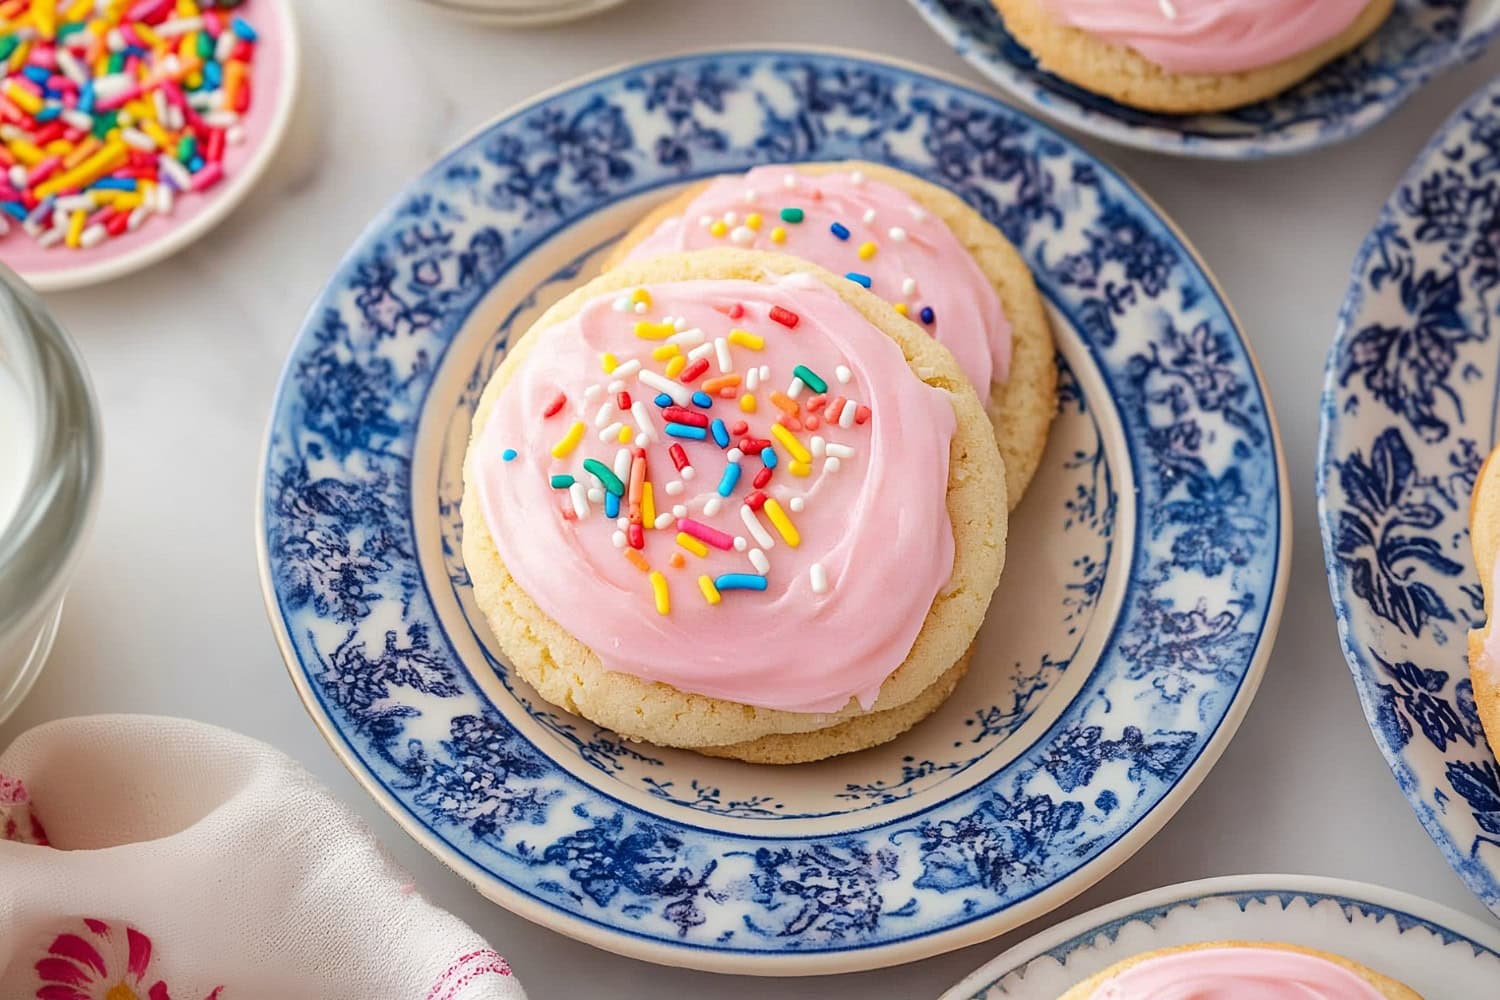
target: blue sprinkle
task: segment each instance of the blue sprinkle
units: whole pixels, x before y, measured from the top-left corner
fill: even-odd
[[[612,519],[619,516],[620,506],[620,496],[612,492],[607,492],[605,498],[605,510],[606,516]]]
[[[715,442],[720,448],[727,448],[730,442],[730,438],[727,427],[722,419],[715,419],[712,421],[711,428],[712,435]]]
[[[670,436],[684,439],[701,441],[707,439],[707,430],[703,428],[674,422],[668,422],[665,427],[665,432]]]
[[[848,279],[868,289],[872,287],[872,280],[869,276],[855,272],[849,272],[844,276]]]
[[[23,71],[23,75],[39,85],[46,85],[49,81],[51,77],[51,72],[39,66],[27,66]]]
[[[934,310],[929,306],[922,308],[919,315],[922,323],[930,325],[934,322],[935,318]]]
[[[87,113],[92,113],[96,99],[93,83],[90,81],[84,84],[80,90],[80,95],[78,105],[78,110]]]
[[[138,182],[135,178],[121,178],[105,177],[94,182],[93,187],[97,189],[131,191],[137,190]]]
[[[519,455],[515,449],[505,449],[502,453],[502,459],[506,462],[511,462]]]
[[[831,233],[840,240],[847,240],[850,236],[850,231],[842,224],[838,222],[834,222],[830,227]]]
[[[777,454],[773,448],[767,447],[762,450],[760,454],[761,460],[764,466],[769,469],[777,468],[778,460]]]
[[[731,462],[726,464],[717,488],[718,495],[725,498],[730,496],[738,483],[741,475],[741,469],[739,463]]]
[[[258,41],[258,35],[254,28],[246,21],[241,17],[237,16],[232,19],[231,25],[233,32],[241,38],[252,43]]]
[[[0,209],[20,221],[24,222],[27,218],[27,213],[24,206],[21,203],[10,201],[0,202]]]
[[[766,577],[752,574],[733,573],[722,575],[715,579],[715,586],[719,591],[744,590],[765,591],[767,587]]]
[[[202,170],[205,166],[205,162],[201,156],[194,156],[187,165],[188,168],[191,173],[196,173]]]
[[[712,408],[713,404],[713,399],[706,392],[698,391],[693,394],[692,399],[692,403],[699,408],[708,409]]]
[[[218,62],[211,60],[204,64],[201,70],[205,81],[209,89],[216,89],[222,84],[223,74],[222,68]]]
[[[62,110],[60,105],[53,104],[45,107],[34,116],[37,123],[45,123],[55,120],[60,117]]]
[[[663,393],[656,396],[654,402],[658,407],[663,408],[673,405],[674,400],[670,395]]]

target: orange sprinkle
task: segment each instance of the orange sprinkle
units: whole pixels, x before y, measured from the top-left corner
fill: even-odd
[[[631,562],[634,566],[643,572],[650,572],[650,568],[649,564],[644,557],[638,550],[631,548],[627,548],[623,550],[626,559]]]
[[[769,398],[774,405],[788,416],[793,418],[797,417],[799,410],[799,405],[780,391],[773,391]]]
[[[810,412],[816,413],[827,401],[827,397],[823,394],[819,393],[812,396],[808,399],[806,409]]]
[[[669,562],[673,568],[682,569],[685,565],[685,557],[679,552],[674,552],[671,556]]]
[[[716,393],[723,389],[738,386],[741,382],[741,377],[736,374],[728,374],[705,380],[702,384],[703,391],[711,394]]]

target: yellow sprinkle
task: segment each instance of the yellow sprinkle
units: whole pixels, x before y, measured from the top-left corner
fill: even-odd
[[[202,72],[198,70],[194,70],[184,77],[184,83],[188,89],[193,90],[199,89],[203,86],[204,78]]]
[[[652,299],[647,289],[643,288],[638,288],[631,294],[630,301],[634,304],[642,304],[649,308],[652,306]]]
[[[787,450],[796,461],[807,463],[812,461],[813,456],[791,431],[781,424],[776,423],[771,425],[771,433]]]
[[[665,616],[670,613],[670,603],[667,580],[661,572],[653,571],[650,575],[650,581],[653,589],[656,609],[659,614]]]
[[[160,148],[167,149],[173,147],[173,142],[170,136],[161,125],[154,120],[143,121],[141,128]]]
[[[35,0],[31,8],[33,22],[42,38],[50,41],[55,37],[57,24],[56,19],[56,0]]]
[[[642,339],[653,340],[662,340],[676,333],[676,327],[670,323],[643,321],[637,321],[634,325],[634,331],[636,336]]]
[[[716,237],[721,238],[726,235],[728,227],[722,220],[715,220],[709,227],[709,232]]]
[[[785,228],[779,226],[772,229],[770,236],[773,243],[780,244],[786,242],[787,234]]]
[[[66,244],[71,248],[79,248],[88,213],[80,210],[72,213],[66,237]]]
[[[641,501],[641,508],[644,530],[653,530],[656,518],[653,484],[647,480],[643,485]]]
[[[5,88],[6,95],[13,102],[25,110],[30,114],[35,115],[43,109],[44,103],[40,97],[20,86],[13,80],[7,82]]]
[[[684,532],[679,532],[676,537],[677,544],[688,551],[701,558],[705,558],[708,554],[708,548],[703,542]]]
[[[793,461],[788,464],[789,471],[793,476],[806,477],[811,474],[812,468],[809,463],[797,461]]]
[[[135,20],[130,24],[133,30],[141,39],[154,48],[164,45],[163,39],[152,29],[150,25],[140,20]]]
[[[7,143],[7,147],[20,162],[28,167],[33,166],[45,159],[47,155],[43,150],[27,140],[17,138]]]
[[[585,424],[581,421],[575,421],[563,437],[551,450],[553,457],[560,459],[567,457],[576,447],[582,439],[585,431]]]
[[[77,166],[38,186],[34,193],[41,200],[66,189],[85,187],[124,164],[128,157],[128,147],[121,141],[111,140],[104,147]]]
[[[604,374],[611,374],[618,365],[618,360],[614,354],[605,352],[601,356],[601,366]]]
[[[721,603],[722,598],[711,577],[707,575],[703,575],[698,578],[698,583],[701,591],[708,604],[715,605]]]
[[[908,315],[908,308],[907,304],[903,302],[904,303],[896,303],[894,306],[895,310],[900,314],[904,316]]]
[[[623,426],[617,436],[617,439],[620,444],[629,444],[633,437],[633,431],[631,427],[627,426]]]
[[[868,260],[874,257],[877,251],[877,246],[872,242],[864,242],[858,249],[858,255],[861,260]]]
[[[61,156],[71,151],[71,146],[68,140],[60,138],[47,144],[44,148],[45,152],[50,156]]]
[[[63,20],[68,22],[82,20],[94,9],[94,0],[74,0],[71,4],[64,9]]]
[[[652,354],[653,359],[660,361],[665,361],[676,356],[681,352],[677,344],[664,344],[653,349]]]
[[[9,69],[13,73],[18,73],[28,62],[33,43],[28,39],[16,48],[11,57]],[[107,73],[99,73],[98,75],[107,75]]]
[[[687,360],[685,356],[679,354],[671,359],[666,365],[665,372],[668,378],[676,378],[687,365]]]
[[[741,411],[748,414],[756,412],[757,406],[757,402],[755,396],[748,393],[740,397],[739,404]]]
[[[762,216],[758,213],[751,213],[746,216],[745,223],[746,227],[753,231],[759,231],[762,225]]]
[[[741,329],[732,329],[727,338],[730,343],[758,351],[764,348],[764,338]]]
[[[776,500],[767,498],[763,507],[772,523],[788,546],[795,548],[800,545],[800,536],[795,526]]]

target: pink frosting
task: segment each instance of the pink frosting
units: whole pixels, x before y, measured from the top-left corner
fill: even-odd
[[[547,615],[595,652],[606,667],[686,691],[763,707],[802,712],[835,712],[854,698],[869,708],[886,678],[905,660],[935,597],[953,573],[954,542],[946,502],[949,449],[957,421],[947,394],[924,384],[911,371],[898,347],[822,282],[794,274],[756,282],[721,280],[648,285],[649,305],[632,306],[629,295],[591,301],[572,319],[538,332],[530,356],[500,393],[478,445],[476,473],[484,515],[507,569]],[[744,419],[751,437],[773,439],[771,391],[787,394],[799,364],[827,383],[820,408],[812,389],[801,390],[793,435],[813,456],[807,476],[793,475],[791,446],[779,442],[767,492],[800,535],[797,547],[778,531],[767,507],[754,516],[770,547],[759,541],[741,513],[763,463],[760,452],[740,457],[741,479],[723,500],[718,487],[735,448],[668,437],[656,390],[636,374],[601,374],[602,354],[612,353],[625,371],[664,372],[652,352],[665,342],[638,338],[635,323],[670,322],[683,333],[685,351],[700,330],[710,345],[722,337],[740,387],[719,388],[710,408],[686,407],[732,426]],[[628,522],[607,518],[601,481],[582,468],[587,457],[613,468],[621,457],[617,431],[601,439],[617,422],[638,430],[638,417],[615,406],[622,387],[647,418],[645,473],[659,518],[683,504],[689,522],[644,531],[638,557],[666,581],[670,612],[659,614],[652,580],[631,559]],[[756,558],[764,556],[766,591],[723,590],[716,605],[700,591],[699,576],[759,575]],[[570,475],[599,491],[580,519],[568,490],[552,488],[552,475]],[[693,555],[676,541],[682,529],[745,546]],[[751,369],[770,376],[753,390],[757,411],[747,414],[729,394],[746,392]],[[553,448],[578,421],[588,429],[567,457],[554,457]],[[667,446],[680,442],[696,474],[686,479],[676,471]],[[848,400],[851,428],[825,418],[837,396]],[[732,329],[764,339],[761,351],[727,342]],[[714,350],[706,374],[692,379],[690,389],[722,373]],[[772,319],[773,306],[797,315],[794,328]],[[555,416],[542,417],[561,391],[567,399]],[[675,570],[669,560],[680,551],[687,565]]]
[[[1493,621],[1488,635],[1485,639],[1483,647],[1490,671],[1500,672],[1500,621]],[[1500,602],[1500,559],[1497,559],[1492,572],[1491,595],[1495,595],[1494,599]]]
[[[989,385],[1007,380],[1011,354],[1011,329],[996,291],[971,256],[946,225],[897,188],[850,172],[803,176],[787,166],[763,166],[742,175],[716,178],[688,207],[683,216],[669,219],[631,252],[632,259],[716,246],[737,245],[792,254],[838,274],[857,273],[869,278],[871,291],[888,301],[905,305],[911,317],[948,348],[983,399],[989,396]],[[804,219],[796,223],[781,220],[783,208],[801,209]],[[867,242],[878,248],[873,257],[862,259],[858,249]],[[758,230],[744,224],[751,212],[763,216]],[[837,223],[849,232],[842,240],[831,231]],[[922,309],[931,308],[932,323],[922,323]],[[774,238],[778,229],[786,235],[782,242]]]
[[[1381,993],[1354,972],[1321,957],[1282,949],[1246,947],[1224,947],[1178,952],[1146,960],[1114,976],[1094,992],[1091,1000],[1381,1000]]]
[[[1347,30],[1371,0],[1046,0],[1048,8],[1060,21],[1134,50],[1157,65],[1173,73],[1234,73],[1266,67],[1315,48]]]

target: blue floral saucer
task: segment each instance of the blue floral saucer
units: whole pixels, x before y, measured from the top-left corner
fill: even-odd
[[[902,962],[985,939],[1048,911],[1122,862],[1159,828],[1201,780],[1243,717],[1269,654],[1283,600],[1289,515],[1281,453],[1264,389],[1230,310],[1192,250],[1136,190],[1081,149],[988,95],[905,66],[840,52],[744,50],[691,55],[640,65],[584,81],[505,115],[447,154],[376,219],[336,272],[294,345],[272,415],[258,515],[265,597],[295,685],[342,760],[417,840],[506,908],[607,949],[675,965],[744,973],[827,973]],[[817,765],[771,769],[630,743],[543,703],[501,660],[471,599],[460,547],[461,464],[473,405],[511,337],[597,266],[603,251],[648,207],[692,179],[767,162],[855,157],[880,160],[949,186],[1004,230],[1027,256],[1052,307],[1063,368],[1062,407],[1043,468],[1012,525],[1009,565],[966,682],[935,717],[889,746]]]
[[[1120,144],[1176,155],[1220,159],[1247,159],[1304,152],[1353,137],[1383,120],[1433,76],[1478,56],[1500,31],[1500,4],[1494,0],[1398,0],[1391,18],[1361,48],[1323,68],[1309,80],[1271,99],[1227,113],[1182,116],[1158,114],[1128,107],[1068,83],[1040,68],[1032,54],[1012,38],[991,0],[910,0],[932,27],[965,59],[1015,97],[1067,125]]]
[[[1500,977],[1500,931],[1446,908],[1394,890],[1348,881],[1302,876],[1248,875],[1205,880],[1162,888],[1112,903],[1059,924],[1012,948],[946,993],[940,1000],[1034,999],[1061,996],[1072,986],[1122,960],[1146,951],[1208,941],[1281,941],[1344,956],[1405,983],[1427,997],[1476,998],[1493,996]]]
[[[1454,869],[1493,911],[1500,915],[1500,765],[1484,741],[1468,674],[1465,633],[1485,620],[1480,582],[1472,563],[1467,523],[1470,494],[1482,461],[1495,444],[1500,365],[1494,337],[1500,334],[1500,90],[1499,78],[1476,95],[1444,125],[1402,181],[1358,255],[1328,364],[1323,402],[1318,491],[1327,572],[1345,654],[1369,722],[1405,796]]]

